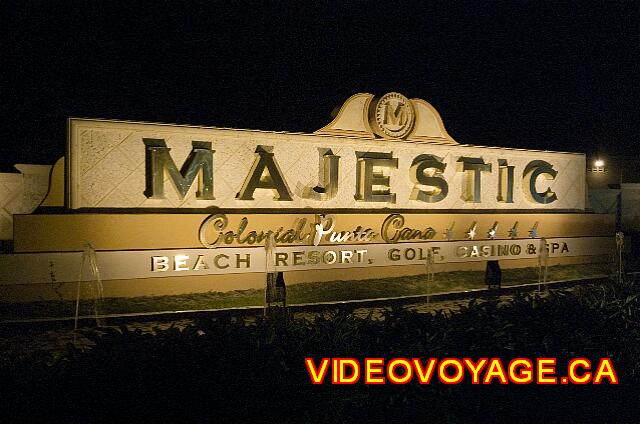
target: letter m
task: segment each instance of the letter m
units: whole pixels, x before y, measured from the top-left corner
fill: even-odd
[[[389,125],[402,126],[406,124],[407,118],[405,105],[401,102],[399,102],[394,106],[389,103],[385,105],[384,119],[384,123]]]
[[[210,142],[192,141],[192,149],[179,172],[173,159],[170,154],[170,150],[163,139],[142,138],[145,145],[145,165],[146,187],[145,194],[147,198],[160,199],[165,198],[164,185],[165,169],[179,195],[180,199],[184,198],[198,176],[198,190],[196,194],[196,199],[207,200],[213,200],[213,150]]]

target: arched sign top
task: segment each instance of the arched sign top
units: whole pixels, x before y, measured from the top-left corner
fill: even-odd
[[[414,107],[410,100],[401,94],[394,92],[390,92],[372,102],[370,109],[370,119],[374,131],[378,136],[385,137],[399,138],[402,139],[409,135],[413,129],[415,121],[415,114]]]
[[[363,138],[380,138],[410,142],[426,142],[442,144],[459,144],[447,133],[439,114],[432,105],[421,99],[409,99],[398,92],[391,92],[379,97],[366,93],[356,94],[347,99],[332,122],[315,133],[322,134],[353,136]]]

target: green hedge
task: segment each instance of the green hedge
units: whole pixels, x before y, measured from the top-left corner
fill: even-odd
[[[110,420],[133,422],[154,418],[162,422],[182,422],[192,419],[204,422],[539,422],[637,422],[640,380],[640,289],[632,283],[625,285],[588,285],[572,291],[553,291],[548,297],[518,296],[507,302],[491,299],[448,313],[420,314],[403,309],[389,310],[382,319],[360,318],[343,309],[309,319],[296,319],[286,324],[259,319],[251,324],[230,319],[203,320],[182,330],[173,328],[152,334],[120,328],[87,335],[95,340],[97,346],[85,352],[70,347],[67,355],[54,361],[44,357],[3,359],[1,400],[8,422],[60,417],[77,423]],[[556,386],[473,386],[468,383],[450,386],[435,383],[424,387],[414,383],[404,386],[353,386],[311,385],[302,359],[309,357],[438,357],[500,357],[505,361],[515,357],[557,357],[559,371],[572,357],[611,358],[620,379],[620,385]]]

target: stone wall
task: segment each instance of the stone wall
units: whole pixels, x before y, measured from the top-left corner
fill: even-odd
[[[640,183],[626,183],[620,185],[620,189],[607,189],[589,188],[588,192],[589,206],[594,213],[619,215],[621,230],[627,232],[640,232]]]
[[[35,165],[19,164],[14,166],[20,173],[0,173],[0,241],[12,240],[13,236],[13,215],[18,214],[28,214],[33,212],[42,201],[47,193],[49,185],[49,177],[51,169],[51,165]]]
[[[640,231],[640,184],[629,183],[621,185],[621,205],[622,227],[624,231]]]

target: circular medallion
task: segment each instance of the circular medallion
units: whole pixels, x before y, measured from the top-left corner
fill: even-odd
[[[411,101],[401,94],[394,92],[386,94],[379,99],[375,106],[374,115],[374,132],[381,136],[387,136],[397,138],[403,138],[407,136],[413,128],[415,117],[415,113]]]

